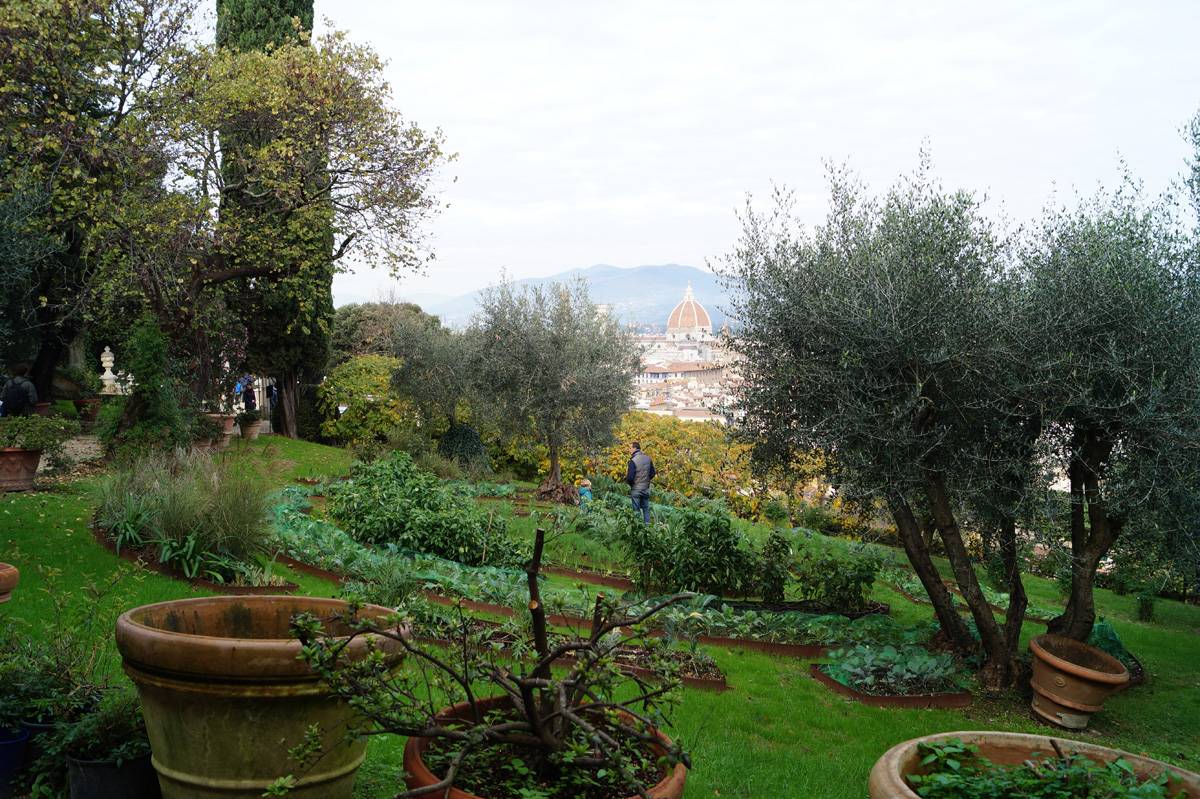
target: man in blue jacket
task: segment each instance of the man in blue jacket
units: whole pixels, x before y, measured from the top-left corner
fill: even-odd
[[[628,464],[625,482],[631,486],[631,499],[635,512],[640,511],[642,515],[644,523],[649,523],[650,519],[649,499],[651,481],[656,474],[652,459],[640,450],[640,442],[631,442],[631,456]]]

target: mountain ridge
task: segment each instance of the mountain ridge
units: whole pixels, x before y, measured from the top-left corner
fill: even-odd
[[[546,277],[526,278],[513,281],[517,285],[542,285],[582,277],[587,281],[590,295],[594,302],[609,305],[614,316],[624,322],[644,327],[664,327],[671,310],[681,301],[690,280],[696,298],[708,312],[716,329],[725,321],[726,295],[716,274],[689,265],[669,263],[624,267],[602,264],[573,268]],[[466,325],[477,308],[478,297],[486,289],[479,289],[459,296],[421,305],[426,312],[439,316],[445,324],[456,327]]]

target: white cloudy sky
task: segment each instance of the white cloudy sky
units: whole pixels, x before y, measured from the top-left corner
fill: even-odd
[[[797,191],[801,218],[817,222],[825,214],[823,161],[843,159],[879,188],[913,166],[922,140],[929,139],[937,172],[947,184],[984,191],[1016,220],[1034,215],[1058,186],[1060,196],[1113,179],[1121,156],[1155,193],[1179,173],[1187,153],[1178,130],[1200,107],[1200,2],[808,2],[441,0],[437,2],[317,1],[316,14],[378,49],[389,61],[388,72],[400,109],[423,126],[441,127],[458,160],[444,170],[437,190],[449,206],[429,230],[438,257],[426,274],[397,283],[362,267],[334,282],[337,303],[366,299],[396,287],[402,296],[454,295],[488,284],[504,269],[517,278],[599,263],[623,266],[670,262],[700,265],[728,250],[739,232],[735,212],[748,192],[764,198],[774,181]]]

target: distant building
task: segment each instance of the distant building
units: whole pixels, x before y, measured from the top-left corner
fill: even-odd
[[[722,345],[722,338],[714,334],[710,314],[696,298],[689,281],[682,299],[669,314],[665,332],[639,336],[637,341],[642,351],[642,369],[635,379],[635,408],[687,420],[704,420],[725,421],[725,415],[719,410],[730,407],[730,390],[732,379],[729,368],[731,358]]]

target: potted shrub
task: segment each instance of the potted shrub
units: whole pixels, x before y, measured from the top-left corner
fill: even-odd
[[[288,750],[305,742],[311,725],[318,725],[332,737],[324,742],[326,754],[294,788],[294,796],[315,799],[350,799],[356,771],[365,756],[366,739],[344,737],[354,715],[348,704],[330,700],[330,690],[299,656],[303,645],[288,631],[292,617],[303,612],[323,621],[313,623],[333,638],[347,662],[369,657],[372,664],[387,671],[405,634],[384,622],[393,612],[378,606],[353,607],[341,600],[286,596],[221,596],[163,602],[134,608],[118,617],[115,637],[127,674],[137,687],[164,796],[240,798],[260,797],[277,776],[288,769]],[[377,619],[379,630],[392,635],[356,635],[360,619]]]
[[[1129,671],[1120,661],[1097,648],[1067,637],[1043,633],[1030,641],[1030,648],[1034,657],[1031,684],[1033,691],[1031,706],[1037,716],[1055,725],[1073,729],[1085,729],[1091,715],[1101,710],[1107,697],[1125,685],[1130,679]]]
[[[68,369],[66,375],[79,389],[80,397],[72,401],[82,427],[85,431],[91,430],[98,416],[102,401],[98,395],[102,387],[99,375],[88,369]]]
[[[1084,795],[1071,790],[1084,784],[1095,790],[1087,796],[1136,796],[1145,799],[1200,799],[1200,775],[1155,760],[1096,745],[1048,736],[986,731],[942,733],[906,741],[887,751],[875,764],[869,778],[869,799],[958,799],[962,797],[1055,797]]]
[[[53,458],[62,453],[62,443],[78,432],[78,424],[71,420],[33,415],[0,418],[0,491],[24,491],[33,489],[33,482],[42,454],[46,453]]]
[[[242,438],[246,440],[255,440],[259,435],[262,420],[260,414],[257,410],[245,410],[237,414],[236,419]]]
[[[158,799],[161,795],[157,776],[151,764],[150,747],[140,706],[136,694],[128,690],[122,689],[108,692],[97,707],[74,722],[57,724],[54,734],[54,750],[65,755],[68,772],[68,783],[71,799],[87,799],[91,797],[121,797],[125,799]]]
[[[4,603],[10,600],[12,591],[15,589],[19,582],[20,576],[19,570],[11,564],[0,562],[0,603]]]
[[[376,633],[393,639],[411,655],[406,669],[390,672],[374,667],[370,659],[344,663],[339,642],[322,631],[314,619],[299,618],[296,625],[306,659],[338,695],[361,711],[366,727],[409,737],[405,749],[406,788],[396,797],[443,796],[453,799],[520,796],[569,797],[680,799],[690,762],[686,753],[659,730],[674,681],[666,660],[647,656],[647,662],[666,683],[624,673],[613,656],[619,647],[636,641],[652,652],[656,643],[642,637],[638,627],[657,612],[691,595],[675,595],[631,615],[599,596],[587,637],[551,639],[537,583],[545,532],[537,530],[533,555],[527,566],[531,637],[500,649],[489,645],[484,633],[473,633],[465,620],[455,644],[443,650],[380,630]],[[314,746],[302,754],[313,757],[320,751]],[[427,691],[436,684],[442,692]]]

